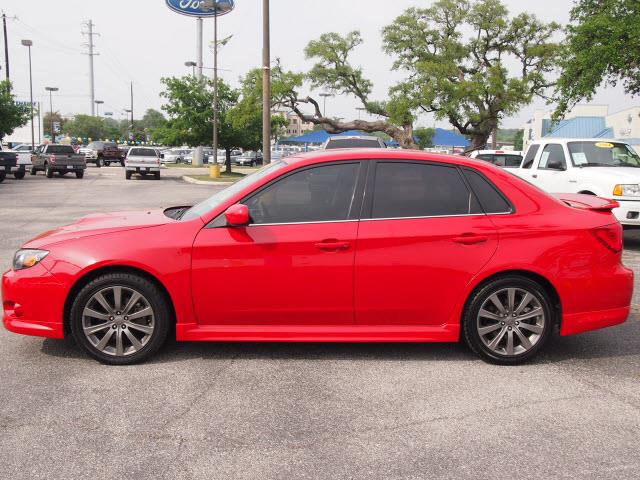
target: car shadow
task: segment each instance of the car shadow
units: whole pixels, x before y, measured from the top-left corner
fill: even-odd
[[[640,229],[629,229],[624,231],[623,237],[624,239],[624,250],[640,251]]]
[[[178,342],[172,339],[147,363],[158,364],[195,360],[265,359],[280,360],[338,360],[405,361],[409,360],[432,361],[481,361],[463,342],[457,343],[333,343],[257,342]],[[572,360],[588,360],[632,356],[637,356],[640,351],[640,337],[635,320],[625,324],[603,330],[568,337],[564,337],[554,334],[538,357],[530,363],[534,364],[557,363]],[[63,340],[51,339],[44,339],[41,350],[43,354],[55,357],[90,359],[69,337]]]

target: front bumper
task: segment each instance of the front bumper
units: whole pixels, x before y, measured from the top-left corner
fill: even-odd
[[[19,271],[7,270],[2,277],[3,323],[6,329],[15,333],[53,338],[64,338],[64,332],[63,322],[64,310],[65,288],[43,265],[39,264],[33,267]]]
[[[615,199],[620,205],[620,207],[613,210],[615,216],[622,225],[633,226],[640,226],[640,200],[619,200]]]

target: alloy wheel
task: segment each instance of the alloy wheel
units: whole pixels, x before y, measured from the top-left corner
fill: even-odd
[[[95,349],[105,354],[120,357],[132,355],[142,349],[150,340],[153,335],[155,327],[155,316],[152,306],[142,293],[132,288],[123,286],[109,286],[98,291],[90,297],[82,312],[82,329],[85,336]]]
[[[532,349],[541,338],[546,327],[546,318],[543,306],[535,294],[522,288],[503,288],[490,295],[482,304],[476,318],[476,326],[480,339],[487,348],[493,352],[502,356],[518,356]]]

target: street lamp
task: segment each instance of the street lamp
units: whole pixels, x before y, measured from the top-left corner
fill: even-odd
[[[326,117],[326,98],[328,97],[332,97],[335,95],[330,93],[324,92],[323,92],[319,94],[321,97],[325,97],[323,99],[323,116]]]
[[[22,45],[28,47],[29,69],[30,93],[30,101],[31,123],[31,128],[32,152],[36,151],[35,150],[35,144],[34,125],[33,94],[32,72],[31,51],[31,47],[33,44],[32,40],[27,39],[23,39],[21,42]]]
[[[96,105],[96,109],[97,117],[99,117],[99,109],[100,105],[104,103],[104,101],[100,100],[94,100],[94,102]]]
[[[193,61],[188,61],[184,62],[184,64],[186,67],[192,67],[192,76],[196,77],[195,76],[195,68],[197,65],[197,63]]]
[[[57,87],[45,87],[45,90],[49,92],[50,96],[50,115],[51,131],[50,129],[51,135],[51,139],[52,143],[55,143],[55,139],[54,124],[53,117],[52,96],[52,92],[58,91],[60,89]]]

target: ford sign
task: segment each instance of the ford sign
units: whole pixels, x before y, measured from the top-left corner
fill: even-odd
[[[184,15],[196,17],[207,17],[220,16],[230,12],[234,7],[234,0],[166,0],[166,4],[171,10]]]

